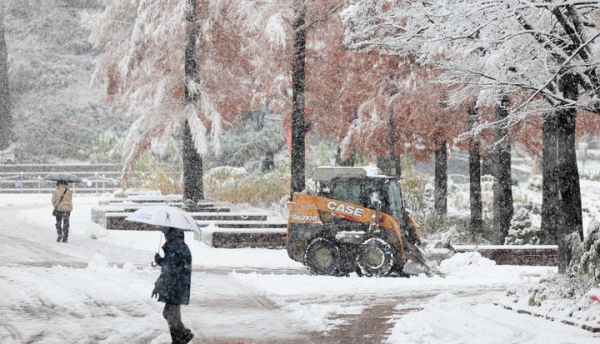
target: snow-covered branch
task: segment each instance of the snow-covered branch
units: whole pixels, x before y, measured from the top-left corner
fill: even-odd
[[[404,56],[416,56],[418,62],[436,64],[443,70],[440,81],[447,86],[453,86],[450,97],[456,103],[474,96],[479,97],[479,104],[493,106],[496,93],[509,91],[517,94],[523,90],[527,97],[511,102],[511,115],[519,118],[522,112],[531,114],[549,106],[555,109],[572,107],[599,112],[593,108],[600,93],[600,81],[597,75],[597,69],[600,62],[600,31],[595,23],[600,16],[600,1],[566,1],[552,0],[541,2],[518,0],[447,0],[432,2],[415,1],[359,0],[341,13],[346,27],[345,42],[351,49],[376,50],[383,53]],[[577,99],[570,99],[559,92],[560,80],[565,73],[577,74],[580,85],[588,92],[581,93]],[[541,101],[546,102],[546,106],[537,103]]]

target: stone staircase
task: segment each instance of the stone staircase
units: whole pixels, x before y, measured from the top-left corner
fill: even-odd
[[[198,212],[188,212],[192,218],[196,220],[202,231],[202,236],[195,235],[195,239],[199,240],[215,248],[265,248],[280,249],[285,247],[287,222],[269,219],[267,214],[232,212],[230,208],[217,206],[211,202],[200,202],[198,206]],[[150,205],[167,204],[178,208],[183,206],[181,196],[155,196],[133,195],[126,198],[117,198],[101,201],[97,207],[92,208],[91,215],[92,221],[109,230],[122,230],[155,231],[160,227],[138,222],[126,221],[125,218],[141,207]]]

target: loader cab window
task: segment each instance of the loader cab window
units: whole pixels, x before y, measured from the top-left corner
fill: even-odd
[[[402,200],[401,191],[399,186],[395,180],[390,180],[389,185],[388,193],[389,201],[389,206],[391,215],[395,217],[402,222],[403,216],[402,207],[403,205]]]
[[[319,181],[321,182],[317,182],[315,189],[317,196],[325,197],[330,198],[331,196],[331,184],[323,181]]]
[[[386,197],[387,190],[382,189],[382,184],[380,179],[368,179],[346,178],[341,178],[336,180],[333,184],[331,197],[342,201],[362,206],[368,208],[375,209],[375,201],[380,201],[382,205],[382,210],[388,206],[388,202],[386,201],[387,195]]]
[[[361,199],[362,191],[362,187],[361,182],[354,179],[346,179],[340,178],[335,181],[331,190],[332,198],[340,200],[345,202],[362,205]]]

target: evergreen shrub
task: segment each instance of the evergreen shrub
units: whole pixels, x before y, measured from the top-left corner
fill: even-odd
[[[600,223],[595,220],[590,225],[588,229],[589,231],[587,237],[583,240],[582,249],[583,253],[580,262],[580,272],[587,275],[597,283],[600,281]]]
[[[505,239],[505,245],[537,245],[541,242],[539,236],[542,231],[538,228],[534,227],[530,217],[529,211],[525,208],[520,208],[513,216],[511,220],[508,236]]]

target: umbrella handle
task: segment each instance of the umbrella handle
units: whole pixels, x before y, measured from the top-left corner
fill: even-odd
[[[159,240],[159,244],[157,252],[157,254],[159,254],[162,242],[162,235],[161,235]],[[153,261],[152,263],[151,261],[151,266],[154,267],[158,266],[158,264],[157,264]]]
[[[162,240],[162,235],[160,235],[158,248],[157,252],[159,253],[161,248]]]

